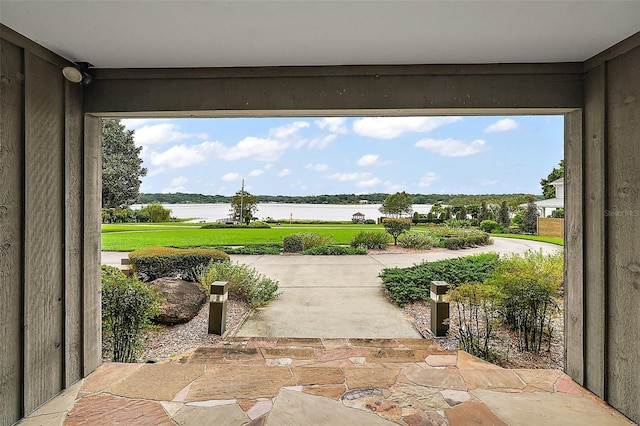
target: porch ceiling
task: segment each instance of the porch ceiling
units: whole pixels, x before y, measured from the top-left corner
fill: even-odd
[[[97,1],[48,0],[44,1],[0,1],[0,20],[4,24],[72,61],[87,61],[101,68],[210,67],[310,65],[515,63],[584,61],[614,44],[640,31],[640,1],[441,1],[241,1],[129,1],[107,0]]]

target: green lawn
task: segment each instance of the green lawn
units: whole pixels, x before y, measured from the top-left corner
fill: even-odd
[[[530,235],[510,234],[491,234],[492,237],[496,237],[509,238],[530,240],[544,242],[564,246],[564,239],[556,237],[547,237]]]
[[[336,244],[348,244],[355,235],[362,230],[382,230],[382,226],[374,225],[312,225],[274,226],[269,229],[200,229],[201,224],[189,224],[170,223],[166,224],[112,224],[102,225],[102,251],[130,251],[146,247],[159,246],[182,247],[205,247],[227,245],[244,245],[281,243],[284,236],[300,232],[312,232],[326,236],[331,236]]]

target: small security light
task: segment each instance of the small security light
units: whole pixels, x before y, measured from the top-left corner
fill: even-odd
[[[69,81],[75,83],[81,83],[84,85],[88,85],[92,80],[91,76],[87,72],[88,68],[92,66],[92,64],[85,62],[77,62],[74,66],[70,66],[63,68],[62,72],[65,78]]]

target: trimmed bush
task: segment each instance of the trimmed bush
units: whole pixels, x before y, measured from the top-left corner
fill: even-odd
[[[244,300],[253,307],[264,306],[279,295],[278,290],[279,285],[277,281],[258,273],[256,269],[252,268],[247,265],[226,261],[224,262],[212,262],[201,270],[198,276],[201,283],[209,290],[210,284],[216,281],[227,281],[230,294],[234,295]]]
[[[410,232],[402,235],[398,238],[398,242],[400,246],[407,248],[418,249],[430,249],[438,243],[438,239],[431,236],[424,232]]]
[[[253,245],[237,246],[219,246],[215,248],[223,251],[228,254],[237,254],[260,255],[275,255],[279,254],[282,250],[282,244],[251,244]]]
[[[493,253],[482,254],[432,262],[426,262],[406,268],[384,268],[379,275],[388,292],[389,297],[397,304],[402,306],[412,301],[429,299],[431,281],[445,281],[453,287],[466,283],[475,282],[483,282],[495,268],[499,260],[498,254]]]
[[[182,249],[167,247],[150,247],[134,251],[129,254],[133,269],[137,276],[143,281],[148,282],[163,277],[177,277],[187,281],[196,281],[197,270],[213,261],[216,262],[229,261],[229,256],[222,251],[215,249],[198,248],[188,249]]]
[[[271,228],[271,226],[265,222],[256,220],[249,223],[248,227],[251,228],[262,228],[267,229]]]
[[[360,255],[367,254],[367,250],[362,247],[349,247],[333,245],[327,246],[319,246],[313,247],[302,252],[302,254],[307,255]]]
[[[301,253],[304,249],[304,240],[300,234],[293,234],[283,238],[283,251],[287,253]]]
[[[451,228],[467,228],[471,226],[471,221],[466,219],[451,219],[446,221],[445,222],[446,226],[450,227]]]
[[[152,319],[158,314],[161,301],[161,296],[150,287],[134,278],[128,278],[118,268],[102,265],[101,281],[102,305],[102,324],[103,336],[111,350],[113,362],[126,362],[131,363],[136,362],[141,351],[143,340],[143,332],[152,325]]]
[[[368,249],[384,249],[388,246],[389,242],[389,236],[386,232],[382,231],[361,231],[353,237],[350,243],[350,247],[362,247]]]

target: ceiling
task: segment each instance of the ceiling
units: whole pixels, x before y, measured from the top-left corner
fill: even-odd
[[[521,1],[460,1],[450,0],[394,1],[336,0],[314,1],[237,0],[231,1],[125,1],[121,0],[81,1],[30,1],[0,0],[0,22],[70,60],[89,62],[100,68],[211,67],[307,65],[520,63],[541,62],[581,62],[622,40],[640,31],[640,1]]]

